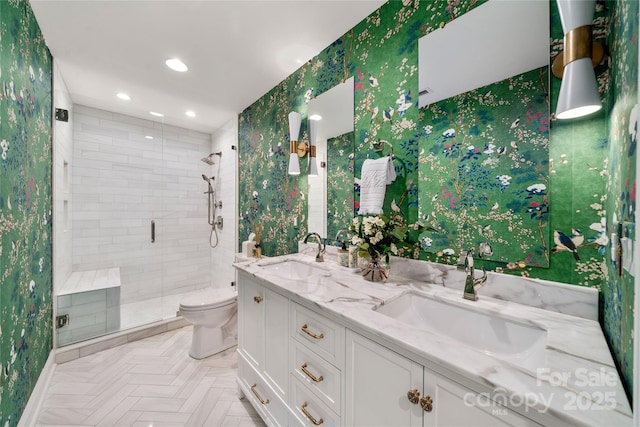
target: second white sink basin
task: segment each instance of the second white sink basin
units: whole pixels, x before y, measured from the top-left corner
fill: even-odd
[[[449,337],[462,344],[497,358],[510,362],[530,371],[545,366],[546,330],[534,326],[509,319],[494,314],[466,308],[415,293],[407,293],[377,308],[377,312],[401,321],[414,328],[425,330]]]
[[[301,262],[296,260],[285,260],[280,262],[259,264],[260,267],[264,270],[279,277],[287,279],[305,281],[309,279],[313,279],[318,277],[329,276],[330,272],[329,270],[313,264]]]

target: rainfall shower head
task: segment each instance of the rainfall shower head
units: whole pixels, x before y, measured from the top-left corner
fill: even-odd
[[[222,154],[222,152],[214,152],[216,153],[212,153],[205,157],[201,159],[201,161],[209,165],[214,165],[215,163],[213,159],[213,156],[221,156]]]

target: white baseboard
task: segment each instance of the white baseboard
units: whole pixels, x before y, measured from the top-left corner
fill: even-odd
[[[18,427],[30,427],[37,424],[37,418],[40,412],[47,390],[52,378],[56,366],[55,359],[55,352],[51,351],[43,368],[40,374],[26,406],[18,423]]]

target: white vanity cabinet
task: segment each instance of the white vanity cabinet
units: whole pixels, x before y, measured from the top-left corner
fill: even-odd
[[[367,338],[348,330],[346,334],[346,366],[344,426],[409,426],[413,427],[432,426],[537,426],[538,424],[480,396],[456,383],[438,375],[419,364]]]
[[[238,319],[239,337],[238,347],[239,383],[243,393],[260,413],[268,424],[277,425],[285,425],[289,424],[287,406],[289,391],[289,300],[281,295],[266,288],[250,276],[238,271],[238,291],[239,315]]]
[[[332,317],[324,315],[282,295],[252,276],[239,270],[238,275],[239,328],[238,369],[240,390],[270,426],[374,427],[463,426],[532,426],[538,424],[481,396],[457,383],[441,376],[424,366],[356,332]]]

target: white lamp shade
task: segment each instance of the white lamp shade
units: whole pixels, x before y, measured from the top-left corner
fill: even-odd
[[[574,60],[564,66],[564,72],[556,112],[556,119],[569,119],[584,116],[600,110],[602,107],[591,57]],[[565,35],[576,28],[592,24],[595,7],[595,0],[556,0]]]
[[[595,74],[592,64],[591,58],[582,58],[566,65],[564,69],[564,74],[561,85],[560,93],[556,110],[556,118],[561,119],[568,119],[583,116],[600,110],[602,107],[597,85]]]
[[[558,8],[563,28],[564,35],[565,34],[578,27],[586,25],[592,25],[593,17],[595,10],[595,0],[557,0]]]
[[[291,141],[298,141],[301,124],[302,115],[296,112],[291,112],[288,117],[289,119],[289,133]]]
[[[317,137],[317,132],[318,124],[317,120],[308,119],[309,133],[309,137],[310,145],[316,145]]]
[[[289,122],[289,129],[290,141],[298,141],[299,133],[301,125],[301,114],[294,112],[290,112],[288,116]],[[289,175],[300,175],[300,167],[297,153],[292,150],[289,161],[288,172]]]
[[[288,170],[288,174],[291,175],[299,175],[300,173],[300,168],[299,161],[297,153],[291,153],[290,156]]]
[[[310,157],[309,160],[309,176],[316,176],[318,175],[318,171],[317,162],[315,157]]]

